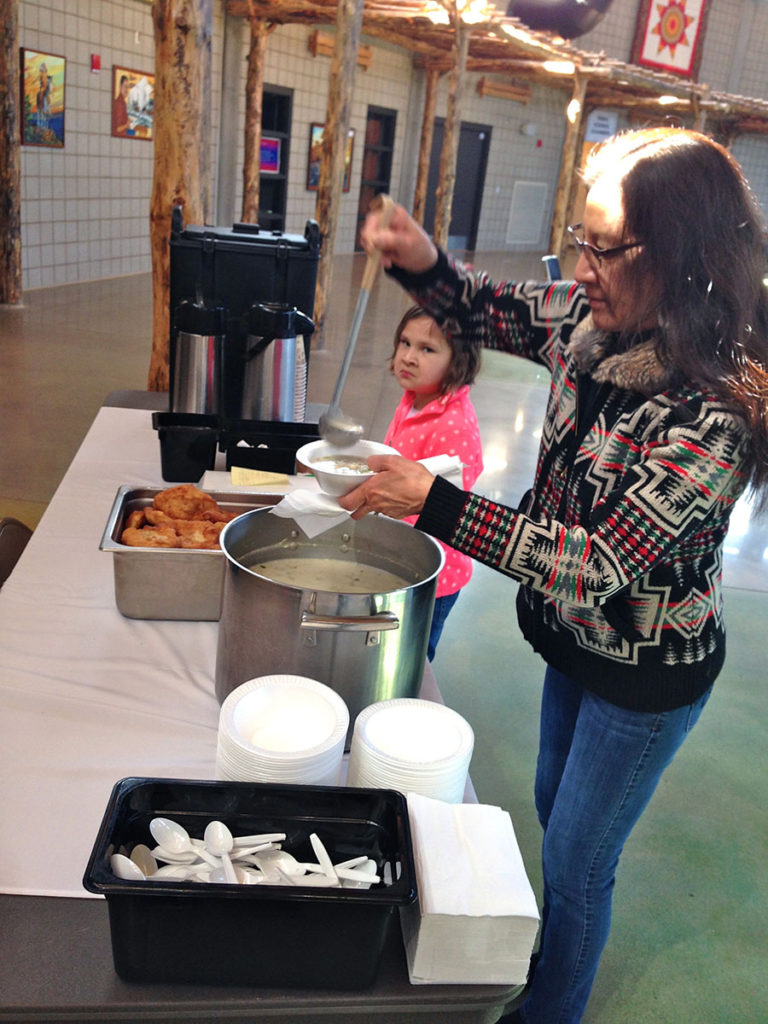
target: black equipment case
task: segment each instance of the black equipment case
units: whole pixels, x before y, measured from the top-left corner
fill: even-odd
[[[172,370],[175,362],[176,312],[183,301],[187,300],[210,308],[223,307],[226,319],[223,377],[225,381],[222,412],[225,420],[239,420],[242,385],[242,363],[246,334],[246,316],[253,303],[278,302],[293,306],[312,319],[321,239],[318,224],[312,220],[307,221],[304,236],[261,230],[257,224],[237,223],[230,228],[203,226],[183,226],[181,206],[173,209],[170,243],[170,314],[171,318],[170,365]]]

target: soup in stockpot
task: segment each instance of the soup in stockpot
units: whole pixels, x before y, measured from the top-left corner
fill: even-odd
[[[399,590],[410,585],[411,581],[387,570],[349,560],[324,557],[316,558],[289,557],[264,561],[257,561],[247,564],[247,568],[276,582],[299,588],[344,593],[382,593]]]

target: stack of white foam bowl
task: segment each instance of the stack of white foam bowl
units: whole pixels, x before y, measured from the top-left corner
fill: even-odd
[[[270,782],[306,785],[335,785],[339,783],[345,741],[349,724],[349,711],[343,699],[328,686],[310,678],[292,675],[269,675],[247,681],[231,692],[222,705],[220,713],[215,777],[221,780]]]
[[[413,792],[456,804],[463,800],[474,743],[474,732],[462,716],[444,705],[423,700],[403,698],[376,703],[364,709],[356,718],[350,750],[347,780],[349,786],[394,789],[404,793]]]

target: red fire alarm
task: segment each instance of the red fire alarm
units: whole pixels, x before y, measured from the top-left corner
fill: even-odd
[[[91,72],[99,72],[101,69],[101,60],[100,55],[95,54],[91,54]]]

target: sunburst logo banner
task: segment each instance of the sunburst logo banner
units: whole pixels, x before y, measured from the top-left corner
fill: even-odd
[[[695,77],[698,70],[704,33],[707,4],[708,0],[641,0],[638,16],[637,31],[633,48],[632,61],[638,64],[683,75]]]

